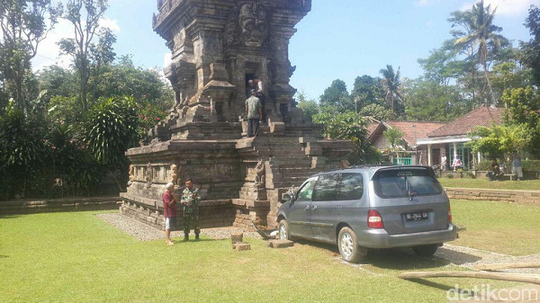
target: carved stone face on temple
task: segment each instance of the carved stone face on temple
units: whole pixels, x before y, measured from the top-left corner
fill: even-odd
[[[265,9],[262,5],[255,3],[248,3],[243,5],[240,9],[239,19],[239,23],[241,28],[241,40],[244,45],[254,47],[258,47],[262,46],[264,41],[266,38],[268,33],[267,18],[267,14]]]

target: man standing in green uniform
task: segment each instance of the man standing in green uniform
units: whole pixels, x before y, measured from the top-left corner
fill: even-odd
[[[188,178],[185,183],[186,188],[182,191],[181,202],[183,209],[184,240],[188,242],[189,238],[190,229],[193,228],[195,235],[195,240],[199,240],[199,236],[200,230],[198,221],[199,219],[199,204],[201,197],[198,189],[194,189],[193,186],[192,179]]]
[[[257,92],[254,88],[251,92],[251,97],[246,100],[245,104],[246,110],[246,114],[248,118],[248,124],[247,137],[253,137],[257,135],[259,126],[259,121],[262,117],[262,112],[260,99],[256,97]]]

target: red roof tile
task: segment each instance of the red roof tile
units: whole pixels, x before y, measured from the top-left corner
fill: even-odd
[[[403,134],[403,139],[411,146],[416,144],[415,140],[428,138],[428,134],[444,126],[446,123],[436,122],[416,122],[394,121],[385,121],[385,123],[393,128],[399,129]]]
[[[466,135],[470,132],[475,129],[476,126],[484,126],[488,127],[494,124],[502,124],[502,118],[503,110],[495,107],[482,106],[447,124],[428,134],[428,137],[440,137],[453,136]]]

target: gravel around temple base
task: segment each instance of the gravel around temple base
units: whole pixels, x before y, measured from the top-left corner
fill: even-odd
[[[153,227],[123,215],[116,213],[107,213],[105,214],[98,214],[97,217],[102,220],[112,225],[116,228],[142,241],[165,239],[164,230],[159,230]],[[224,227],[220,228],[205,228],[201,229],[201,235],[209,237],[213,239],[230,239],[230,234],[237,232],[243,232],[245,237],[251,237],[261,239],[261,237],[258,233],[245,231],[239,228],[231,227]],[[173,231],[170,236],[173,238],[183,237],[183,231]],[[191,236],[194,236],[193,231],[191,231]]]

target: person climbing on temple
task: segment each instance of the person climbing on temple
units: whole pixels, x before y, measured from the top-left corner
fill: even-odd
[[[256,97],[260,99],[261,105],[263,115],[261,115],[261,119],[264,123],[266,119],[265,108],[266,95],[264,93],[264,86],[262,80],[261,82],[258,76],[254,76],[253,80],[256,92]]]
[[[257,135],[259,126],[259,121],[262,117],[262,109],[260,99],[256,97],[257,92],[254,88],[251,92],[251,97],[247,99],[245,103],[246,113],[248,120],[247,137],[253,137]]]
[[[189,236],[190,230],[193,229],[195,234],[195,240],[199,240],[200,229],[199,226],[199,204],[201,197],[198,189],[193,187],[193,183],[191,178],[187,178],[185,184],[185,188],[182,192],[182,195],[180,200],[183,208],[184,241],[189,241]]]

